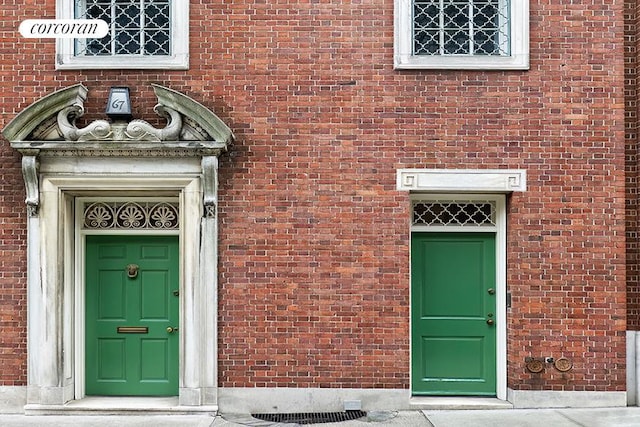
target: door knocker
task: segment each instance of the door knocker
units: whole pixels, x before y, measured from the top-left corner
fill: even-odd
[[[138,273],[139,266],[136,264],[128,264],[126,268],[128,277],[133,279],[137,277]]]

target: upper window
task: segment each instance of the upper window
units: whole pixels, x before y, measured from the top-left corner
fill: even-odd
[[[474,69],[527,69],[529,65],[528,54],[528,0],[396,0],[395,37],[395,68]]]
[[[62,19],[101,19],[109,25],[110,30],[106,37],[99,39],[58,39],[57,68],[62,69],[117,68],[142,69],[184,69],[188,67],[188,0],[58,0],[58,17]]]

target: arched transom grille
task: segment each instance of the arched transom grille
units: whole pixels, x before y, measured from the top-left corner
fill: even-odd
[[[179,228],[179,203],[165,202],[100,202],[89,202],[84,205],[84,212],[83,229],[97,230],[104,229],[167,230],[174,230]]]
[[[413,201],[413,215],[412,224],[415,226],[436,226],[459,227],[492,227],[496,226],[496,207],[494,201],[477,201],[473,200],[465,201],[458,200],[454,201],[431,201]]]

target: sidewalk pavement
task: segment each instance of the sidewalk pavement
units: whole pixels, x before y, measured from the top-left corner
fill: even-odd
[[[447,410],[405,411],[396,412],[388,411],[370,411],[366,418],[337,423],[313,424],[320,427],[384,427],[388,426],[407,427],[587,427],[640,427],[640,408],[634,407],[624,408],[601,408],[519,409],[479,410]],[[81,416],[32,416],[0,414],[0,426],[5,427],[182,427],[236,427],[243,426],[258,427],[293,426],[297,424],[280,424],[258,420],[248,415],[224,414],[214,417],[203,415],[160,415],[100,416],[95,415]]]

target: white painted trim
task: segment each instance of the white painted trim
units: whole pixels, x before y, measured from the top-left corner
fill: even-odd
[[[516,390],[508,389],[508,400],[517,408],[565,408],[569,407],[576,408],[619,407],[623,407],[627,405],[627,399],[626,392],[622,391],[618,392],[578,391],[552,391],[542,390],[538,391],[524,390]]]
[[[397,189],[401,191],[448,192],[508,193],[516,191],[521,192],[526,191],[526,170],[506,170],[496,169],[492,170],[456,169],[397,169]]]
[[[510,17],[511,43],[510,56],[495,56],[479,55],[475,56],[433,55],[413,55],[413,0],[395,0],[394,5],[394,68],[399,69],[460,69],[483,70],[529,70],[529,0],[510,0]]]
[[[506,195],[500,195],[497,199],[496,213],[497,217],[496,244],[496,307],[497,349],[496,355],[497,371],[497,398],[503,400],[507,400],[507,308],[506,304],[507,300],[507,279],[506,275],[507,267],[507,226]]]
[[[74,399],[77,400],[85,398],[85,314],[86,301],[85,296],[85,288],[86,236],[91,235],[176,235],[180,236],[179,230],[92,230],[85,230],[81,228],[84,221],[84,214],[83,207],[85,202],[95,202],[99,201],[106,202],[118,201],[131,202],[139,201],[144,202],[174,202],[179,201],[178,197],[169,198],[147,197],[122,197],[75,197],[75,215],[74,227],[75,242],[74,265],[69,267],[74,269],[75,280],[72,295],[74,295],[73,316],[75,323],[73,334],[74,338]],[[179,366],[182,366],[182,361],[184,354],[182,347],[179,351]],[[179,289],[184,289],[181,279]],[[182,265],[179,265],[180,271],[183,271]],[[180,216],[183,212],[179,207]],[[180,307],[180,320],[182,307]],[[65,314],[71,310],[65,310]]]
[[[452,194],[411,194],[411,200],[427,201],[431,200],[492,201],[496,204],[496,218],[495,227],[491,229],[480,227],[433,227],[430,231],[428,227],[411,228],[411,232],[450,232],[454,231],[467,232],[495,232],[496,254],[496,356],[496,397],[501,400],[507,400],[507,333],[506,298],[507,294],[506,277],[506,226],[507,222],[505,194],[464,194],[454,193]],[[410,295],[410,307],[412,303],[412,295]]]

